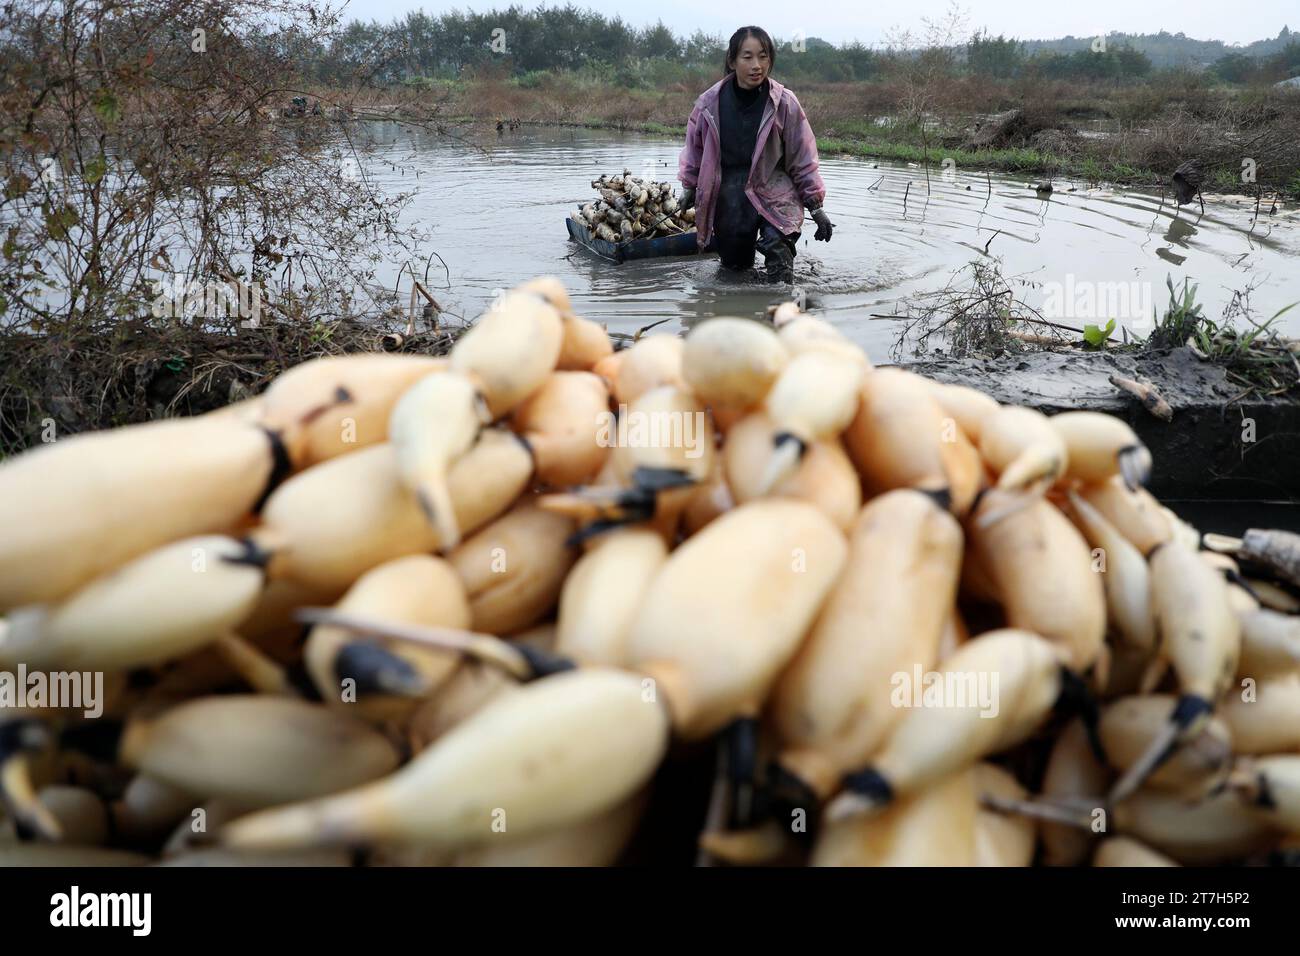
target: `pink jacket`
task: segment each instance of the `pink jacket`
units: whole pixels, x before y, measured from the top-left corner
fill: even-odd
[[[822,205],[826,189],[819,174],[817,144],[805,114],[794,93],[770,77],[770,103],[765,105],[757,136],[755,154],[744,192],[757,211],[785,235],[800,230],[805,208],[812,209]],[[696,188],[697,243],[702,250],[711,240],[714,211],[721,175],[718,105],[722,85],[732,81],[731,72],[698,97],[687,125],[686,144],[679,157],[679,180],[685,188]],[[784,170],[777,165],[784,154]]]

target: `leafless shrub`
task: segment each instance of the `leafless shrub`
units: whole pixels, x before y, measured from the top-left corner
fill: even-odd
[[[336,12],[293,0],[14,0],[0,8],[0,349],[8,364],[0,407],[0,433],[11,438],[30,433],[22,415],[81,410],[63,423],[72,430],[116,417],[104,398],[118,394],[119,378],[95,355],[120,352],[129,366],[130,342],[154,342],[176,364],[192,367],[209,334],[250,345],[230,354],[263,350],[267,359],[301,360],[338,323],[387,313],[392,304],[374,290],[380,261],[424,261],[420,230],[399,224],[398,217],[411,196],[374,189],[365,172],[374,137],[360,119],[384,117],[443,133],[438,99],[388,99],[369,87],[364,64],[324,95],[310,89],[311,63],[338,27]],[[225,323],[207,308],[177,315],[157,308],[166,288],[217,285],[260,290],[261,321]],[[265,325],[300,324],[303,330],[277,338]]]
[[[1016,290],[1035,287],[1032,281],[1020,276],[1003,277],[1000,259],[990,257],[971,261],[954,272],[943,288],[915,296],[904,303],[903,325],[891,352],[896,360],[912,353],[932,350],[937,340],[943,342],[949,355],[958,358],[1020,351],[1066,340],[1065,330],[1045,319],[1038,310],[1027,304]]]

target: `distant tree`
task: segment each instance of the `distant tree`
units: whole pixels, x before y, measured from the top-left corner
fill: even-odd
[[[1016,39],[1008,39],[1000,34],[996,37],[990,37],[985,30],[973,35],[967,44],[967,61],[969,69],[974,73],[1002,78],[1012,77],[1023,63],[1022,45]]]
[[[1151,59],[1142,52],[1127,46],[1110,47],[1104,52],[1094,52],[1090,49],[1076,51],[1068,55],[1050,53],[1040,53],[1029,60],[1035,72],[1048,78],[1082,80],[1115,80],[1134,79],[1148,75],[1152,69]]]
[[[723,38],[700,30],[680,38],[662,21],[641,30],[570,2],[563,6],[511,7],[479,13],[453,10],[441,15],[411,12],[389,23],[352,21],[312,59],[314,75],[324,82],[352,81],[361,63],[370,82],[386,84],[422,77],[454,77],[469,67],[519,75],[541,70],[630,69],[648,83],[645,60],[717,70],[725,47]],[[829,81],[870,79],[886,72],[909,77],[909,86],[956,75],[964,46],[967,71],[1004,79],[1032,68],[1037,75],[1073,79],[1132,80],[1169,67],[1197,68],[1214,62],[1216,75],[1233,82],[1257,82],[1285,78],[1300,69],[1294,33],[1284,26],[1278,36],[1237,48],[1162,31],[1155,34],[1106,34],[1106,52],[1093,52],[1094,36],[1022,41],[980,30],[963,42],[955,37],[938,42],[965,13],[957,5],[937,21],[924,18],[923,36],[896,35],[884,52],[875,52],[856,42],[838,46],[818,37],[805,37],[797,51],[779,37],[783,76]]]
[[[1125,46],[1114,51],[1119,75],[1125,78],[1135,78],[1145,76],[1151,72],[1152,66],[1152,61],[1145,53],[1131,47]]]
[[[641,55],[646,57],[679,58],[682,52],[681,45],[674,34],[662,21],[658,21],[654,27],[650,27],[643,31],[639,38],[639,46]]]
[[[587,28],[593,36],[592,44],[597,56],[610,62],[621,62],[634,54],[636,47],[636,31],[619,16],[607,21],[598,13],[589,10],[586,21]]]
[[[405,64],[408,75],[429,76],[436,70],[435,37],[436,22],[421,10],[408,13],[399,27],[405,41]]]
[[[858,80],[870,79],[878,73],[879,67],[877,58],[873,52],[858,41],[854,41],[843,48],[842,56],[848,64],[853,79]]]
[[[1277,82],[1300,74],[1300,42],[1292,40],[1283,49],[1269,57],[1265,58],[1260,64],[1261,78],[1268,82]]]
[[[697,29],[684,45],[684,59],[690,64],[706,64],[712,66],[721,62],[725,48],[725,44],[721,38]]]
[[[1233,83],[1247,83],[1258,70],[1258,61],[1241,53],[1234,52],[1221,57],[1215,61],[1211,68],[1212,72],[1223,81]]]

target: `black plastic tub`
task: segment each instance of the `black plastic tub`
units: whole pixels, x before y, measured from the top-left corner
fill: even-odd
[[[685,234],[648,239],[634,239],[627,242],[613,243],[595,236],[589,228],[568,217],[566,223],[570,238],[602,257],[617,263],[629,260],[675,256],[697,255],[699,251],[697,244],[697,233],[693,230]]]

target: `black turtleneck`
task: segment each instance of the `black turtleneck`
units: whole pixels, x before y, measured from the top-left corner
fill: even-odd
[[[742,167],[747,170],[751,164],[764,109],[763,105],[771,87],[766,77],[759,86],[748,90],[741,88],[734,73],[730,82],[723,85],[720,98],[721,161],[724,170]]]
[[[742,88],[738,81],[738,75],[732,74],[732,91],[739,99],[742,106],[749,106],[769,90],[769,81],[765,78],[759,86],[748,89]]]

